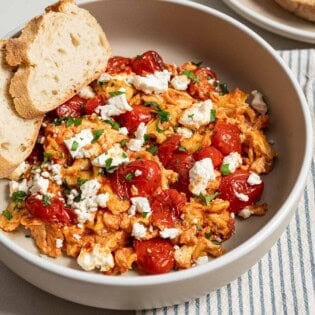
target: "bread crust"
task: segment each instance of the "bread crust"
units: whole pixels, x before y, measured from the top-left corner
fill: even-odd
[[[304,19],[313,22],[315,22],[315,0],[273,0],[283,8]]]
[[[15,107],[20,116],[27,118],[41,117],[45,113],[54,109],[75,95],[81,89],[99,77],[106,67],[107,61],[111,54],[111,49],[104,33],[97,21],[86,10],[81,9],[74,5],[74,1],[70,0],[62,0],[59,2],[46,8],[46,13],[41,16],[35,18],[29,22],[23,30],[19,38],[10,39],[5,47],[7,51],[6,56],[7,63],[12,66],[18,66],[18,69],[11,81],[10,88],[10,93],[13,98]],[[100,63],[92,69],[95,72],[90,71],[84,78],[75,84],[69,84],[69,86],[61,86],[58,96],[53,96],[44,101],[46,106],[42,106],[31,96],[32,75],[38,69],[36,63],[45,62],[45,60],[32,60],[31,52],[33,46],[38,38],[46,36],[51,36],[45,28],[45,24],[48,19],[48,15],[54,13],[59,16],[63,17],[68,14],[80,12],[94,25],[95,30],[101,39],[103,53],[103,57]],[[82,58],[82,65],[74,65],[74,67],[83,66],[84,58]],[[55,36],[58,36],[55,29]]]
[[[24,161],[31,152],[35,144],[42,121],[42,117],[35,119],[28,120],[20,117],[15,110],[14,105],[8,90],[10,78],[12,77],[14,69],[5,63],[4,52],[7,41],[0,40],[0,101],[1,115],[0,119],[1,123],[0,128],[0,178],[8,178],[13,171],[17,168],[20,163]],[[9,128],[13,128],[12,132]]]

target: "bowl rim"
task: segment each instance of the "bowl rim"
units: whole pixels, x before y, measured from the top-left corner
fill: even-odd
[[[157,2],[162,2],[171,3],[201,11],[221,19],[240,29],[258,43],[271,55],[286,74],[294,87],[300,102],[305,124],[306,136],[306,142],[302,165],[297,178],[289,196],[268,223],[251,237],[238,246],[222,256],[210,261],[206,264],[187,269],[165,274],[127,277],[122,276],[116,277],[73,269],[69,267],[59,265],[27,251],[5,236],[4,232],[0,232],[0,241],[7,249],[28,262],[42,269],[66,278],[95,284],[111,286],[128,286],[132,287],[141,286],[151,286],[173,282],[181,281],[203,275],[211,271],[215,271],[227,265],[231,264],[235,260],[250,253],[256,247],[261,245],[265,240],[264,235],[271,235],[283,222],[299,199],[303,191],[312,157],[313,137],[313,133],[311,117],[305,97],[302,90],[292,72],[273,48],[262,38],[240,22],[229,16],[214,9],[201,4],[192,2],[187,0],[153,0]],[[84,0],[78,1],[78,5],[95,2],[100,0]],[[11,36],[22,28],[17,27],[16,29],[8,33],[6,37]]]

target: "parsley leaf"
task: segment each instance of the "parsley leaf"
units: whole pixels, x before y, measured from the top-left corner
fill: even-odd
[[[127,175],[126,173],[125,179],[128,181],[130,181],[134,178],[135,174],[133,173],[128,173]]]
[[[23,191],[17,191],[12,194],[12,198],[13,202],[17,203],[22,202],[25,200],[27,194]]]
[[[209,240],[212,235],[212,234],[210,231],[209,233],[205,233],[205,238]]]
[[[79,145],[79,143],[78,142],[74,140],[71,146],[71,151],[76,151],[78,149]]]
[[[70,127],[73,123],[74,125],[74,118],[72,117],[68,117],[66,121],[66,127]]]
[[[211,201],[215,199],[219,194],[218,192],[213,193],[215,194],[207,195],[203,195],[201,192],[198,197],[208,206],[210,205]]]
[[[183,146],[181,144],[178,149],[178,151],[185,152],[186,152],[187,149]]]
[[[111,97],[118,96],[126,93],[124,91],[120,91],[118,90],[116,91],[109,92],[109,93]]]
[[[94,130],[92,131],[93,135],[94,136],[92,141],[90,142],[93,143],[97,142],[97,141],[101,136],[104,132],[104,129],[96,129],[98,130]]]
[[[106,118],[105,123],[106,123],[112,126],[113,129],[118,130],[120,128],[120,124],[117,122],[113,120],[107,119]]]
[[[51,204],[51,200],[50,199],[47,195],[44,195],[42,201],[43,205],[46,206]]]
[[[117,170],[118,168],[118,166],[112,166],[113,158],[108,158],[105,162],[105,168],[106,172],[110,174]]]
[[[142,212],[142,218],[146,218],[149,213],[150,212]]]
[[[126,146],[127,144],[127,139],[122,139],[120,142],[120,144],[122,148]]]
[[[180,74],[185,75],[194,83],[198,83],[200,81],[200,77],[195,75],[192,71],[188,70],[185,70]]]
[[[216,119],[216,110],[215,109],[211,109],[210,112],[210,122],[214,122]]]
[[[80,186],[87,182],[88,180],[89,179],[84,179],[78,178],[77,180],[77,184]]]
[[[151,145],[145,150],[149,152],[153,155],[157,155],[158,151],[158,147],[155,145]]]
[[[52,156],[52,154],[50,153],[44,152],[43,155],[44,157],[43,162],[45,162],[45,163],[51,160]]]
[[[220,168],[220,172],[223,173],[221,174],[225,176],[230,174],[229,164],[222,164]]]
[[[11,220],[13,217],[13,216],[9,210],[4,210],[2,213],[2,215],[6,217],[7,220]]]

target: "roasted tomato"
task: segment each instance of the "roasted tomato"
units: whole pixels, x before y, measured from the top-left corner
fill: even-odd
[[[82,116],[83,112],[83,108],[86,100],[76,95],[70,99],[66,102],[58,107],[56,110],[56,115],[59,117],[78,117]]]
[[[218,121],[215,126],[214,130],[214,134],[212,138],[212,142],[214,147],[221,151],[223,155],[227,155],[231,153],[232,152],[237,152],[241,154],[242,149],[241,146],[240,133],[241,133],[238,127],[236,126],[222,121]]]
[[[160,228],[169,227],[173,227],[180,217],[182,207],[184,206],[187,201],[186,196],[180,193],[174,189],[169,189],[161,192],[161,193],[154,197],[151,203],[152,212],[152,216],[151,218],[153,225],[157,226]]]
[[[122,72],[126,72],[129,73],[131,69],[130,66],[131,58],[128,58],[119,56],[115,56],[111,58],[108,61],[106,72],[107,72],[110,74],[117,74]]]
[[[218,168],[222,163],[223,159],[223,154],[213,146],[211,146],[203,148],[194,154],[194,159],[197,161],[201,160],[205,158],[211,158],[214,168]]]
[[[140,241],[135,241],[134,245],[137,256],[137,263],[140,270],[141,271],[148,274],[159,274],[166,273],[170,271],[174,268],[174,249],[172,244],[167,240],[159,238],[152,239]]]
[[[101,105],[104,105],[104,101],[102,96],[100,95],[98,95],[92,98],[87,100],[85,105],[84,108],[84,113],[88,115],[89,115],[93,114],[96,108]]]
[[[189,172],[195,162],[192,156],[185,152],[175,152],[172,157],[171,161],[168,164],[168,168],[173,170],[178,173],[179,177],[176,183],[172,184],[172,188],[174,188],[189,195],[190,195],[190,192],[188,188],[189,184]]]
[[[131,111],[127,111],[127,112],[116,117],[116,119],[119,123],[121,125],[127,128],[130,133],[132,133],[136,131],[138,127],[138,125],[142,122],[147,123],[151,120],[152,116],[151,109],[147,107],[140,105],[135,105],[137,106],[133,106],[133,110]]]
[[[230,206],[229,208],[231,212],[238,212],[247,206],[256,203],[260,199],[263,192],[264,186],[263,181],[259,184],[255,185],[250,185],[247,181],[250,174],[248,171],[238,170],[236,172],[222,177],[221,182],[219,187],[220,197],[221,198],[230,202]]]
[[[143,76],[147,74],[153,73],[156,71],[162,71],[165,67],[162,57],[156,52],[154,51],[147,51],[144,53],[134,58],[131,63],[131,67],[133,71],[134,72],[139,75]]]
[[[210,92],[214,90],[214,88],[213,84],[209,82],[209,80],[214,79],[216,80],[217,78],[216,74],[210,68],[202,67],[201,67],[196,69],[193,73],[191,81],[188,87],[188,93],[193,97],[203,100],[209,99],[210,95]]]
[[[137,195],[144,196],[149,196],[153,194],[157,188],[161,186],[161,171],[159,166],[156,162],[149,160],[136,160],[126,165],[121,165],[118,170],[113,173],[111,180],[112,187],[115,193],[121,198],[125,199],[131,197],[131,191],[132,185],[138,191]],[[140,174],[136,174],[137,170]]]
[[[32,195],[27,198],[25,203],[28,210],[30,214],[39,219],[46,222],[56,223],[60,223],[66,225],[68,225],[75,222],[76,218],[76,214],[69,208],[65,207],[64,203],[56,197],[49,199],[45,200],[41,200],[37,199],[35,195]]]
[[[174,135],[170,137],[161,144],[158,149],[158,156],[160,160],[164,167],[167,167],[168,164],[171,160],[174,153],[175,153],[179,146],[180,142],[180,136],[178,135]]]
[[[37,165],[42,163],[43,159],[43,151],[44,153],[43,147],[41,144],[37,143],[36,144],[33,149],[29,156],[27,158],[27,162],[32,165]]]

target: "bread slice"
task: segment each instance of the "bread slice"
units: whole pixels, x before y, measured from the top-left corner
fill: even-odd
[[[315,0],[273,0],[277,3],[282,7],[300,17],[309,21],[315,22]]]
[[[25,160],[32,150],[34,145],[42,122],[42,118],[30,119],[25,119],[20,117],[15,110],[13,102],[9,92],[9,84],[13,74],[13,69],[5,63],[4,52],[5,41],[0,40],[0,113],[1,111],[0,120],[0,178],[8,177],[19,164]]]
[[[34,118],[52,110],[73,96],[82,88],[97,78],[106,67],[111,51],[109,44],[101,27],[93,16],[87,11],[76,6],[72,0],[63,0],[58,3],[45,9],[46,13],[30,21],[24,28],[20,37],[9,40],[6,46],[7,53],[6,60],[10,66],[19,66],[17,71],[11,80],[10,93],[13,97],[16,110],[24,118]]]

